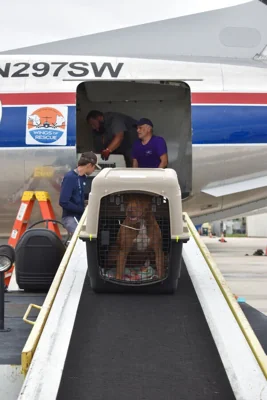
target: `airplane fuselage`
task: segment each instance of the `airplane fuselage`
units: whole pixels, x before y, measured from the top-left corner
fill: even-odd
[[[75,166],[77,154],[76,129],[76,97],[77,86],[82,82],[90,80],[137,81],[145,82],[154,81],[177,81],[186,82],[191,92],[192,156],[192,189],[188,198],[184,200],[184,209],[199,222],[224,216],[238,214],[238,210],[253,210],[267,198],[266,186],[259,182],[266,175],[267,161],[267,69],[259,68],[213,64],[95,57],[17,56],[0,57],[0,100],[2,105],[0,112],[0,136],[1,196],[0,207],[1,233],[9,233],[18,209],[21,193],[25,190],[47,190],[51,195],[56,214],[60,219],[61,210],[58,205],[58,197],[61,179],[66,171]],[[29,112],[34,115],[34,110],[44,108],[67,109],[66,131],[60,139],[47,132],[45,137],[36,135],[33,142],[27,128]],[[53,177],[43,171],[41,167],[54,165]],[[243,182],[241,189],[234,189]],[[252,179],[253,185],[248,185]]]

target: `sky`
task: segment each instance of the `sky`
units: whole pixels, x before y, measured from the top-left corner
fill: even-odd
[[[185,1],[179,0],[157,0],[158,6],[154,0],[103,0],[99,1],[93,0],[47,0],[43,1],[37,0],[0,0],[1,7],[0,20],[0,51],[9,50],[59,40],[117,29],[192,14],[250,2],[251,0],[242,1],[234,0],[189,0]]]

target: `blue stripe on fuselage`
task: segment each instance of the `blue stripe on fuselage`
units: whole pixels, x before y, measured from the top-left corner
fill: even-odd
[[[267,143],[267,106],[219,105],[192,105],[192,121],[193,135],[192,140],[193,144],[242,144]],[[25,144],[26,128],[26,117],[27,107],[3,107],[2,112],[2,119],[0,125],[0,147],[29,147]],[[76,106],[68,106],[68,112],[67,135],[67,146],[75,146],[76,138],[75,139],[76,125]]]
[[[193,144],[242,144],[263,143],[267,143],[267,106],[235,106],[223,105],[219,106],[207,105],[204,106],[194,105],[192,107],[192,121],[193,135],[192,140]]]
[[[27,107],[3,107],[2,112],[2,119],[0,125],[0,147],[40,147],[37,145],[26,145],[25,140],[26,136],[27,112]],[[67,146],[75,146],[76,139],[75,135],[76,115],[76,106],[68,106],[67,131]],[[43,147],[41,143],[39,145]]]

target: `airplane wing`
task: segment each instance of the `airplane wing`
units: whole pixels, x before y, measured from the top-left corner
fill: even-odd
[[[260,188],[267,187],[267,176],[265,175],[258,176],[256,174],[252,175],[249,175],[245,177],[239,177],[222,181],[220,182],[210,184],[205,187],[201,189],[201,192],[208,194],[212,196],[217,197],[225,196],[246,191]]]
[[[217,6],[213,9],[205,7],[208,3],[203,0],[202,12],[194,1],[190,0],[191,10],[185,14],[173,9],[172,16],[163,14],[162,20],[155,16],[144,22],[132,18],[125,27],[123,9],[116,19],[120,22],[119,28],[111,29],[104,23],[108,16],[101,9],[101,18],[98,20],[100,29],[89,34],[78,34],[59,40],[51,41],[51,37],[44,38],[41,44],[33,44],[22,47],[11,45],[14,41],[10,40],[10,49],[5,42],[5,49],[0,54],[26,54],[73,55],[123,57],[168,60],[191,62],[220,63],[240,65],[256,66],[266,68],[267,64],[266,54],[267,38],[267,0],[221,2],[221,7]],[[12,35],[18,36],[16,25],[10,29],[9,39]],[[82,22],[83,16],[89,17],[84,11],[80,16],[80,26],[84,26]],[[99,10],[90,8],[89,15],[96,14]],[[152,9],[144,5],[150,14]],[[60,31],[65,22],[61,20]],[[32,41],[36,36],[32,30]],[[75,9],[79,10],[79,0]],[[166,2],[173,6],[173,1]],[[222,6],[223,2],[228,6]],[[60,17],[64,18],[65,13]]]

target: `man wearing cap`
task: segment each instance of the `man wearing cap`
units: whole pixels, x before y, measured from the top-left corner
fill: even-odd
[[[95,168],[101,169],[97,163],[97,158],[95,154],[91,151],[82,154],[78,162],[77,168],[68,172],[64,177],[62,182],[59,203],[63,210],[62,217],[62,221],[67,231],[71,234],[73,234],[81,217],[83,213],[85,208],[84,199],[84,187],[86,183],[86,177],[94,172]]]
[[[167,146],[165,141],[163,137],[157,136],[153,134],[153,124],[150,119],[145,118],[141,118],[136,124],[138,136],[139,139],[134,143],[132,151],[133,165],[132,163],[133,168],[166,168],[168,164]]]
[[[108,160],[110,154],[120,154],[124,156],[126,167],[131,167],[132,165],[131,151],[133,143],[137,138],[137,134],[134,125],[136,125],[136,120],[129,116],[118,112],[107,112],[103,113],[97,110],[91,110],[87,116],[87,122],[92,128],[93,135],[94,151],[101,154],[101,158],[104,160]]]

